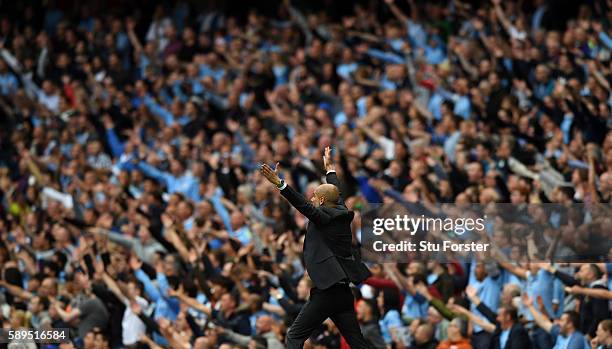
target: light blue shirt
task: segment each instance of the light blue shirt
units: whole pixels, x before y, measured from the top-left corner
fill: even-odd
[[[396,328],[404,326],[398,311],[394,309],[387,312],[383,318],[379,322],[380,327],[382,335],[386,344],[392,344],[391,329]]]
[[[550,314],[555,318],[559,318],[562,314],[564,310],[562,305],[563,305],[565,298],[565,294],[564,290],[565,286],[562,281],[557,278],[555,278],[553,282],[553,297],[552,301],[553,305],[555,304],[559,305],[555,314]]]
[[[336,127],[338,127],[348,121],[346,114],[342,111],[342,112],[337,113],[334,118],[334,123]]]
[[[550,332],[551,336],[556,339],[553,349],[589,349],[590,345],[589,344],[582,333],[578,331],[573,332],[570,336],[565,336],[560,333],[560,329],[559,325],[553,325]]]
[[[446,56],[444,52],[444,49],[439,45],[435,47],[429,46],[429,45],[425,47],[425,57],[426,61],[430,64],[435,65],[442,63],[446,58]]]
[[[277,86],[284,85],[288,83],[288,70],[287,66],[282,65],[272,66],[272,70],[275,77],[275,86]]]
[[[188,310],[189,314],[196,319],[206,320],[208,316],[205,313],[190,307]],[[205,294],[199,292],[196,297],[196,300],[201,304],[210,305],[210,303]]]
[[[454,93],[445,90],[440,88],[435,92],[444,98],[450,100],[454,103],[454,107],[453,111],[456,115],[460,116],[464,119],[469,119],[471,112],[471,102],[467,96]]]
[[[505,348],[505,346],[509,337],[510,331],[512,329],[506,329],[508,330],[504,330],[501,332],[499,340],[500,340],[500,347],[501,349]]]
[[[388,79],[386,75],[382,77],[382,78],[380,81],[380,85],[383,90],[389,90],[393,91],[397,90],[397,86],[395,82]]]
[[[0,74],[0,94],[5,96],[13,93],[16,92],[18,86],[18,82],[15,76],[11,73],[7,72],[8,73]]]
[[[245,225],[238,229],[229,231],[229,235],[233,238],[239,240],[242,244],[243,245],[247,245],[251,242],[252,238],[252,234],[249,228]]]
[[[404,304],[402,308],[402,315],[406,316],[406,317],[414,319],[419,318],[424,318],[427,316],[429,304],[428,302],[419,303],[409,292],[406,295]]]
[[[552,80],[546,83],[537,83],[534,87],[534,93],[535,97],[539,99],[543,99],[547,96],[551,94],[554,88],[554,84]]]
[[[184,115],[179,117],[175,119],[174,115],[168,110],[160,105],[156,102],[149,96],[144,98],[144,103],[151,112],[153,114],[159,118],[161,118],[168,127],[176,123],[183,126],[190,122],[190,118]]]
[[[156,278],[157,286],[155,286],[146,273],[145,273],[140,269],[135,272],[136,278],[143,283],[146,295],[155,305],[154,319],[157,320],[163,317],[172,321],[176,320],[177,316],[180,311],[180,303],[177,298],[167,296],[168,290],[170,287],[165,275],[162,273],[158,273]]]
[[[206,64],[202,64],[199,68],[199,72],[201,77],[203,77],[212,76],[215,81],[218,81],[223,78],[225,74],[225,70],[221,68],[213,68]]]
[[[220,217],[230,237],[236,239],[240,241],[242,245],[246,245],[250,243],[252,239],[252,234],[250,230],[246,225],[239,228],[235,230],[232,227],[230,213],[221,202],[221,198],[224,192],[219,188],[217,188],[214,195],[211,198],[211,202],[215,210]]]
[[[433,114],[436,120],[441,120],[442,117],[441,112],[441,106],[444,99],[443,97],[437,90],[431,97],[428,104],[428,111]]]
[[[361,97],[357,100],[356,105],[359,117],[362,118],[364,118],[367,114],[367,98],[365,97]]]
[[[476,264],[473,262],[470,273],[469,285],[473,286],[477,290],[477,294],[483,304],[484,304],[491,309],[498,309],[502,286],[502,279],[501,275],[495,278],[488,276],[481,281],[477,281],[474,270]],[[469,309],[478,316],[485,317],[476,308],[476,304],[472,304]],[[474,325],[474,334],[483,330],[480,326]]]
[[[416,48],[420,48],[426,46],[427,34],[422,25],[418,24],[418,23],[411,20],[407,20],[408,34],[411,44]]]
[[[404,44],[405,43],[404,40],[400,39],[393,39],[388,42],[391,47],[395,50],[397,51],[401,51]]]
[[[455,150],[461,136],[461,131],[457,131],[454,133],[446,139],[443,146],[445,154],[451,162],[455,162]]]
[[[146,175],[155,179],[156,180],[165,184],[167,189],[167,192],[171,194],[177,192],[179,192],[185,195],[191,200],[198,202],[202,199],[199,192],[199,180],[189,172],[187,172],[178,178],[168,172],[164,172],[149,164],[141,161],[138,165],[139,169]]]
[[[564,118],[561,124],[561,129],[563,133],[563,140],[564,144],[569,144],[571,136],[570,134],[572,125],[573,123],[573,115],[572,113],[568,113],[564,115]]]
[[[341,77],[345,79],[350,80],[351,78],[351,74],[357,70],[358,66],[358,64],[354,62],[349,63],[339,64],[336,69],[336,73]]]
[[[599,36],[600,41],[610,50],[612,50],[612,39],[610,36],[609,37],[605,31],[601,31],[603,32],[600,32],[598,38]]]
[[[554,276],[544,269],[540,269],[534,276],[531,272],[528,273],[526,290],[532,299],[537,299],[539,295],[541,297],[545,308],[549,316],[554,316],[553,308],[554,288],[553,286]],[[532,319],[530,315],[527,315],[530,320]]]
[[[466,96],[459,96],[455,102],[454,108],[453,112],[458,115],[462,117],[464,119],[469,119],[471,114],[471,103],[468,97]]]

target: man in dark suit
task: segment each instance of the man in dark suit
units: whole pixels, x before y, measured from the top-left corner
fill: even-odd
[[[528,349],[532,347],[530,338],[523,325],[519,323],[516,309],[511,307],[501,307],[498,312],[495,323],[496,327],[492,339],[489,349]],[[482,307],[477,308],[490,319],[495,314],[485,312],[486,305],[481,303]]]
[[[476,289],[468,286],[466,293],[471,302],[475,304],[477,309],[489,322],[495,326],[492,339],[489,345],[489,349],[528,349],[532,348],[531,340],[526,330],[518,320],[517,310],[511,305],[502,305],[498,310],[497,314],[481,301],[477,294]]]
[[[317,327],[330,317],[352,349],[371,348],[362,334],[357,320],[354,305],[354,298],[349,286],[350,282],[357,284],[370,276],[369,269],[361,262],[358,253],[352,249],[352,235],[350,225],[354,215],[345,205],[339,190],[339,183],[331,159],[329,146],[325,150],[324,161],[327,184],[322,184],[316,189],[310,202],[279,178],[277,171],[278,163],[274,169],[265,164],[261,167],[261,174],[270,182],[280,189],[282,195],[300,212],[309,219],[304,245],[304,259],[306,269],[315,286],[311,291],[309,299],[300,312],[288,332],[286,342],[289,349],[302,348],[305,341]]]

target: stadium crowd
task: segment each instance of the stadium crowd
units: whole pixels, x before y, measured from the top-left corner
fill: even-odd
[[[323,178],[322,149],[331,146],[347,206],[357,212],[354,224],[355,243],[360,239],[359,213],[373,203],[489,203],[582,205],[583,212],[564,222],[545,214],[539,239],[552,244],[566,257],[578,257],[586,244],[604,242],[601,259],[570,263],[553,263],[506,248],[450,262],[369,263],[374,276],[354,288],[359,323],[373,348],[548,349],[612,348],[611,302],[612,264],[607,263],[612,217],[589,214],[589,206],[609,204],[612,196],[612,1],[390,0],[346,2],[285,0],[232,14],[230,1],[201,5],[185,1],[160,4],[145,1],[106,7],[66,1],[0,2],[0,26],[0,319],[3,328],[71,328],[71,343],[40,345],[45,348],[264,348],[283,349],[286,331],[307,299],[312,286],[300,257],[307,220],[288,205],[257,171],[261,163],[278,164],[285,181],[309,197]],[[348,348],[331,321],[327,321],[306,344],[312,348]],[[505,247],[524,244],[509,233],[488,231],[507,240]],[[11,343],[8,348],[36,348],[34,344]],[[603,235],[592,236],[594,224]]]

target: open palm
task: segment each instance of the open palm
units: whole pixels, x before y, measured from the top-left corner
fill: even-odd
[[[279,186],[281,182],[280,178],[278,175],[279,164],[278,162],[273,170],[269,165],[265,164],[262,164],[260,171],[261,173],[268,181],[276,186]]]

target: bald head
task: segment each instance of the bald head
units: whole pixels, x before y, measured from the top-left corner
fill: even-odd
[[[434,331],[434,329],[432,325],[428,323],[423,323],[418,326],[415,332],[414,337],[415,340],[418,345],[423,344],[428,342],[433,339]]]
[[[268,315],[264,315],[257,318],[256,323],[256,332],[259,334],[263,334],[268,332],[272,330],[272,327],[274,323],[274,321],[272,317]]]
[[[337,204],[339,197],[339,189],[335,185],[329,184],[322,184],[315,189],[315,192],[312,200],[315,206],[328,205],[333,205]]]

